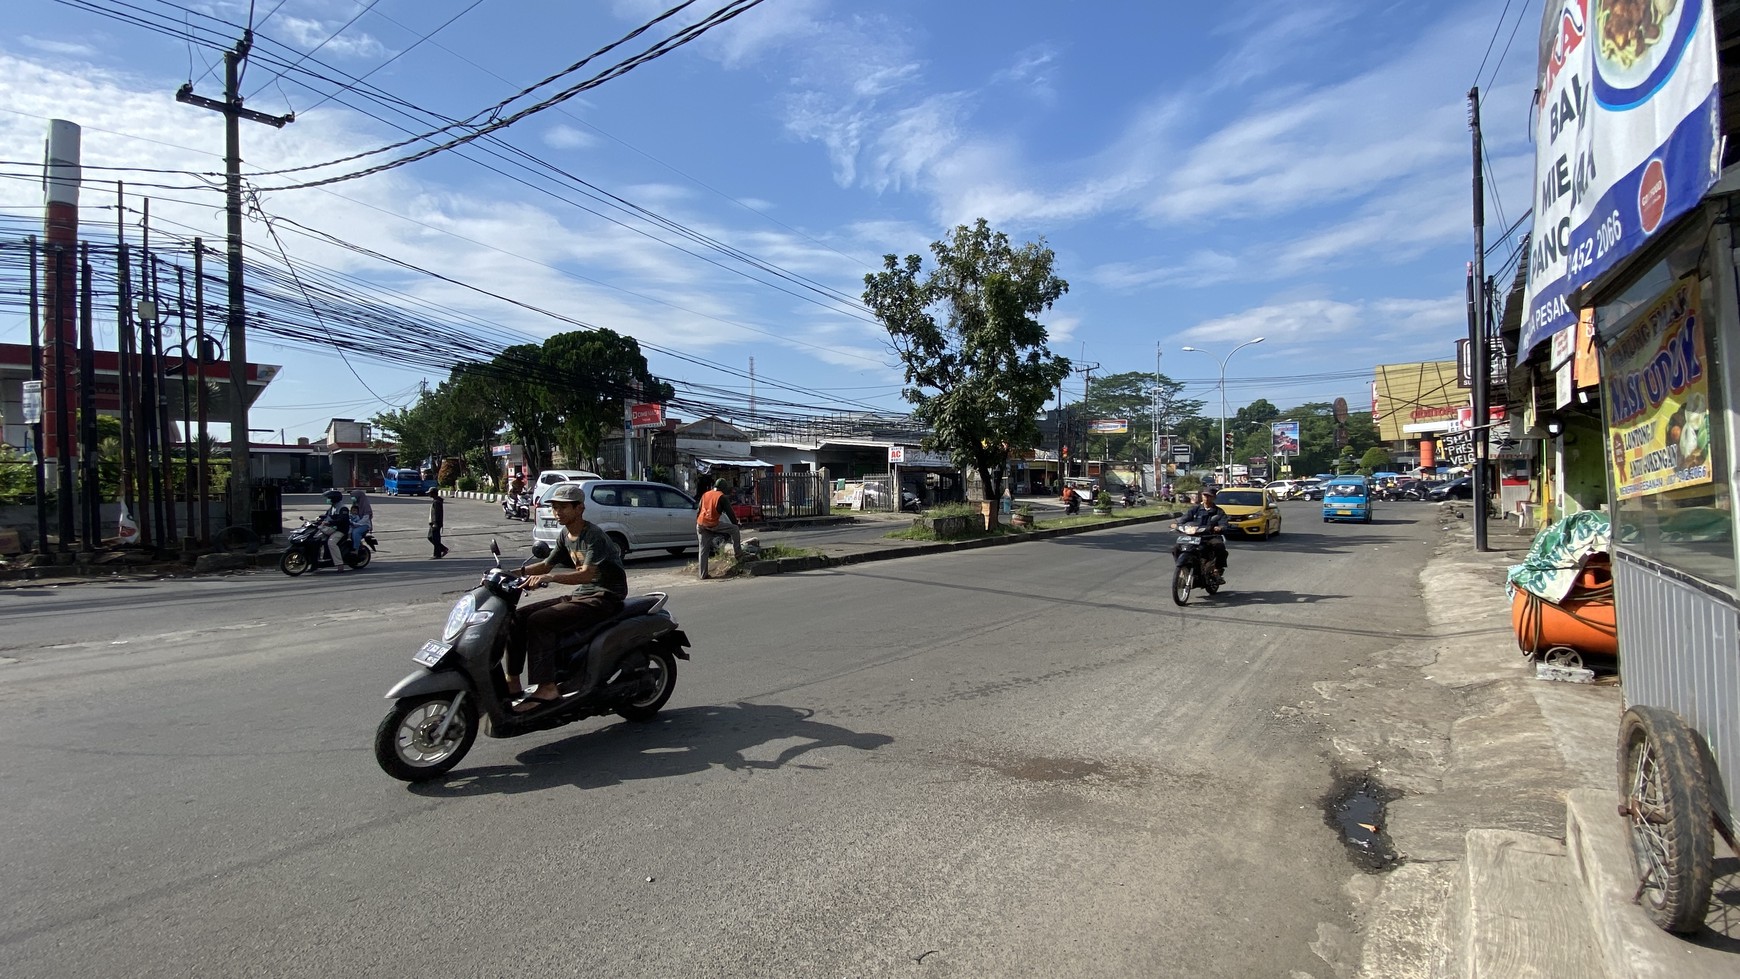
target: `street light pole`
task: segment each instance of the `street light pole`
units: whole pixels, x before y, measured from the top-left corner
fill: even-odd
[[[1221,480],[1230,480],[1230,470],[1226,440],[1226,425],[1227,403],[1225,389],[1225,380],[1226,368],[1231,356],[1244,347],[1263,342],[1265,337],[1257,337],[1235,346],[1225,357],[1220,359],[1220,370],[1218,383],[1221,403],[1220,422]],[[1211,352],[1190,346],[1183,346],[1183,350],[1189,352],[1202,352],[1213,357]]]

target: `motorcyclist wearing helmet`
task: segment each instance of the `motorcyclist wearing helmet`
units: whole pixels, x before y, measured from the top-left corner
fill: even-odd
[[[1205,537],[1204,543],[1214,561],[1214,575],[1218,578],[1223,578],[1227,563],[1227,551],[1224,536],[1229,526],[1228,514],[1216,504],[1216,490],[1211,486],[1205,486],[1199,495],[1199,502],[1190,507],[1172,526],[1175,530],[1180,524],[1196,524],[1205,528],[1213,536]]]
[[[321,517],[321,524],[325,529],[325,545],[328,555],[337,571],[341,573],[350,570],[344,559],[340,541],[350,533],[351,522],[349,510],[342,504],[344,495],[341,490],[334,488],[327,491],[324,495],[329,504],[329,509]]]

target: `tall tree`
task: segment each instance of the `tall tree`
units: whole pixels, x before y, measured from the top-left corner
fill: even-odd
[[[1106,436],[1106,450],[1109,458],[1148,461],[1153,455],[1152,428],[1155,406],[1154,390],[1160,389],[1159,416],[1166,432],[1170,434],[1180,425],[1201,412],[1205,402],[1180,397],[1185,385],[1161,374],[1157,380],[1153,373],[1136,371],[1117,373],[1094,379],[1083,400],[1072,407],[1073,416],[1086,419],[1125,418],[1130,422],[1128,434]]]
[[[865,276],[864,300],[888,332],[892,346],[905,368],[905,398],[915,406],[914,415],[933,428],[925,447],[948,452],[959,465],[977,472],[989,499],[1001,496],[1003,468],[1012,450],[1038,444],[1037,416],[1049,395],[1070,371],[1070,361],[1049,351],[1048,332],[1039,319],[1069,289],[1066,281],[1054,274],[1054,253],[1038,241],[1017,248],[981,218],[972,226],[957,226],[949,238],[931,244],[935,267],[925,275],[920,255],[885,255],[884,271]]]
[[[545,366],[566,382],[551,385],[550,398],[562,420],[555,434],[556,443],[571,462],[596,458],[607,435],[620,430],[627,402],[665,403],[674,396],[674,387],[652,376],[636,339],[603,329],[559,333],[545,341],[543,348]]]

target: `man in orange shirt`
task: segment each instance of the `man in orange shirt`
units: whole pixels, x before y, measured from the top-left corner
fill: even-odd
[[[703,476],[698,484],[702,491],[696,525],[699,549],[698,565],[699,579],[707,580],[709,559],[717,538],[728,538],[732,545],[734,557],[737,561],[742,561],[741,530],[735,522],[728,497],[716,485],[713,476]]]

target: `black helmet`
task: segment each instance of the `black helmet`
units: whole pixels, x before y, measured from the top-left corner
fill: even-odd
[[[325,492],[324,497],[333,505],[339,504],[343,498],[343,493],[340,489],[333,488]]]

